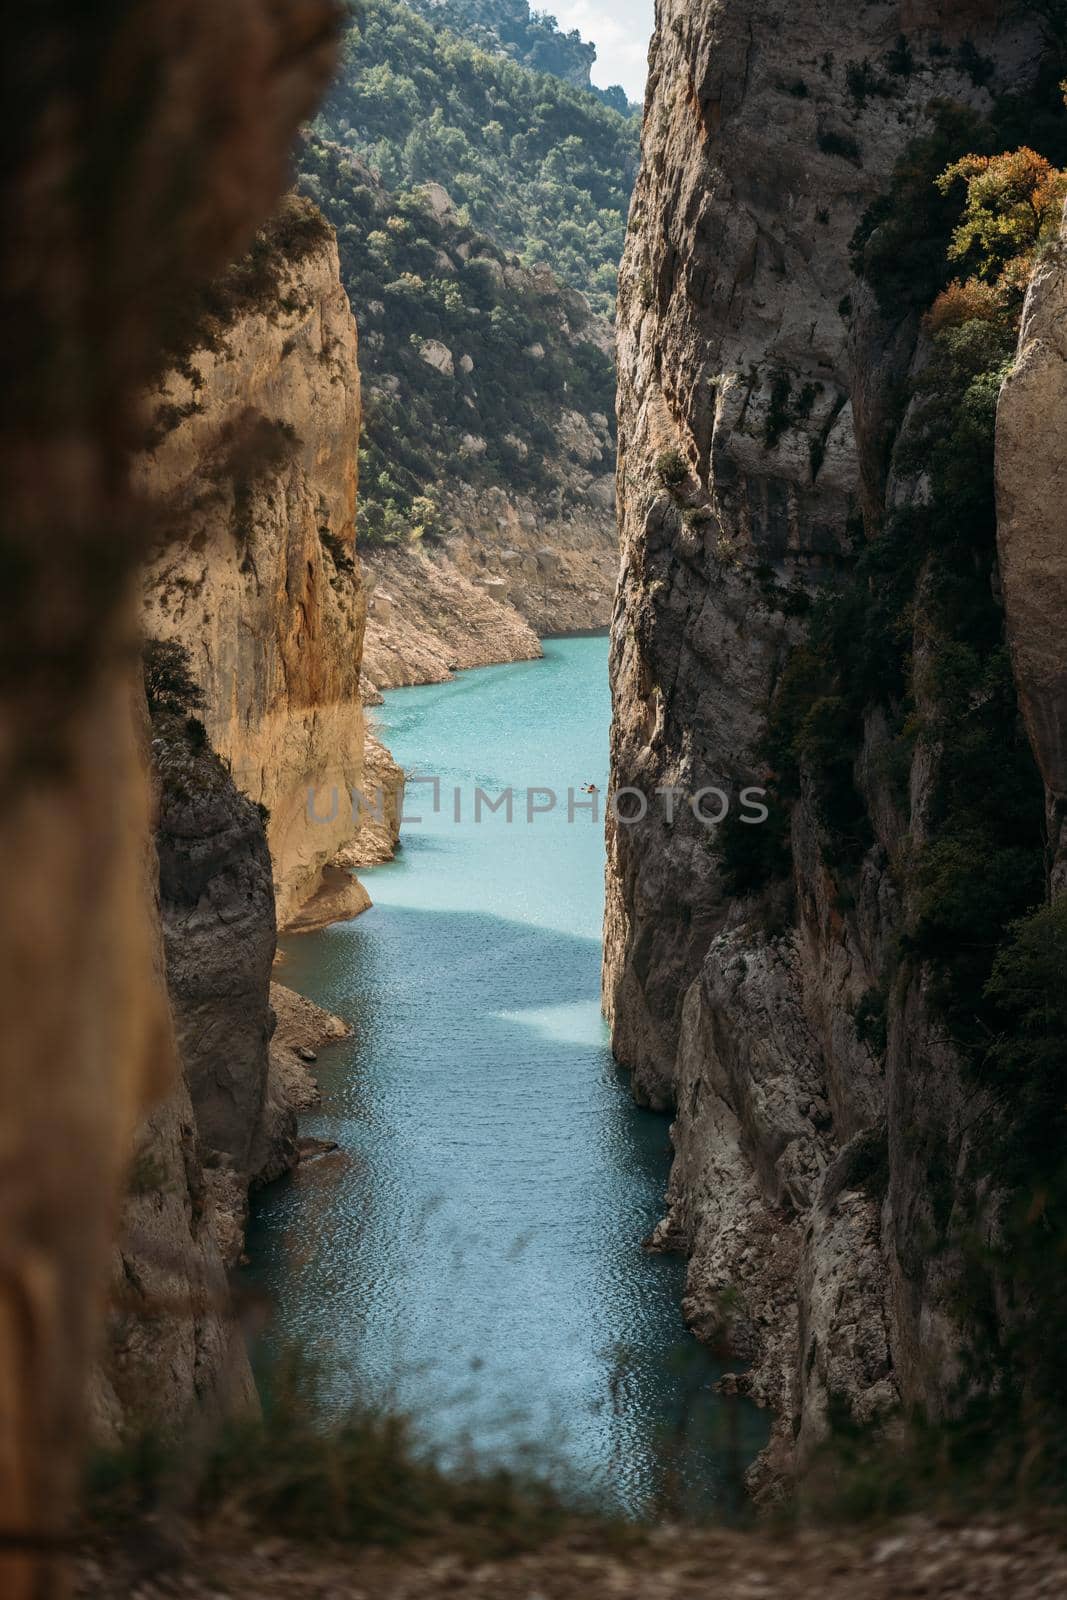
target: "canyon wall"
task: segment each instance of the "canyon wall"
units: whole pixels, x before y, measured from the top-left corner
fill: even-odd
[[[149,638],[178,639],[190,652],[192,672],[207,698],[203,717],[213,746],[227,762],[241,791],[266,808],[280,927],[291,923],[323,889],[323,870],[356,833],[351,800],[360,791],[365,737],[359,685],[366,601],[354,545],[360,412],[356,328],[340,278],[334,234],[308,202],[291,196],[255,246],[206,304],[175,367],[162,381],[148,411],[154,444],[138,461],[134,480],[143,495],[164,508],[163,532],[145,579],[144,627]],[[327,885],[330,916],[353,914],[368,903],[355,881]]]
[[[242,1257],[250,1191],[292,1169],[299,1159],[297,1116],[319,1098],[304,1060],[322,1044],[345,1035],[346,1025],[271,981],[276,939],[271,861],[261,812],[239,791],[221,760],[176,716],[157,710],[141,739],[143,758],[153,773],[153,842],[145,848],[145,901],[154,911],[146,928],[169,1009],[168,1048],[176,1063],[175,1084],[136,1132],[113,1267],[106,1355],[90,1389],[95,1437],[101,1443],[118,1443],[147,1429],[175,1435],[257,1404],[239,1312],[226,1274]]]
[[[1051,885],[1057,896],[1067,887],[1067,657],[1064,650],[1064,618],[1067,614],[1067,558],[1064,535],[1064,509],[1067,504],[1067,220],[1060,240],[1039,263],[1028,292],[1016,361],[999,399],[997,433],[998,540],[1008,630],[1021,706],[1045,785]]]
[[[85,1434],[84,1394],[102,1327],[108,1264],[136,1123],[167,1088],[173,1057],[146,882],[148,802],[131,701],[130,662],[138,656],[130,584],[144,549],[146,516],[128,495],[127,456],[139,433],[138,402],[156,373],[168,308],[240,252],[282,191],[290,142],[333,72],[335,8],[324,0],[246,0],[224,9],[203,0],[160,0],[133,10],[98,9],[73,17],[50,8],[24,8],[11,20],[4,60],[7,163],[0,272],[6,358],[0,443],[3,648],[0,669],[0,851],[6,887],[0,919],[0,981],[6,1038],[0,1084],[4,1149],[3,1266],[0,1285],[0,1588],[12,1600],[65,1592],[53,1551],[73,1505]]]
[[[659,0],[641,162],[619,292],[621,574],[612,631],[613,785],[680,794],[674,809],[654,801],[641,825],[610,828],[604,986],[615,1051],[642,1102],[675,1110],[669,1212],[652,1242],[688,1253],[686,1317],[701,1335],[723,1338],[753,1363],[740,1383],[777,1413],[773,1440],[753,1479],[768,1489],[810,1462],[835,1418],[864,1424],[905,1405],[944,1415],[977,1330],[952,1302],[953,1261],[922,1243],[943,1214],[975,1205],[963,1175],[982,1100],[964,1081],[957,1052],[932,1011],[928,968],[894,965],[908,918],[906,857],[929,833],[938,747],[919,738],[901,789],[889,780],[893,743],[882,712],[870,709],[848,774],[868,840],[846,886],[831,866],[812,782],[783,807],[788,870],[763,899],[728,888],[716,836],[696,820],[684,798],[703,787],[768,783],[767,710],[804,635],[812,597],[836,592],[861,546],[915,490],[895,462],[901,389],[926,359],[920,306],[889,316],[854,269],[849,243],[908,143],[931,129],[939,101],[981,112],[1001,93],[1031,84],[1041,46],[1027,16],[968,1],[923,5]],[[1049,548],[1056,487],[1044,480]],[[884,1037],[862,1020],[875,996]],[[1035,673],[1047,687],[1054,648]],[[1049,788],[1061,781],[1049,748]],[[1041,383],[1060,382],[1050,359]]]
[[[151,1428],[179,1431],[193,1417],[215,1420],[255,1401],[252,1378],[226,1275],[224,1243],[231,1240],[248,1185],[231,1161],[221,1168],[207,1141],[239,1146],[234,1153],[247,1166],[248,1145],[261,1117],[267,1046],[266,988],[275,944],[270,866],[258,812],[237,793],[218,760],[206,751],[194,752],[175,730],[159,751],[161,730],[150,728],[141,699],[138,731],[141,760],[148,770],[152,740],[169,775],[155,786],[155,840],[143,838],[144,940],[150,951],[166,1018],[165,1040],[172,1084],[135,1133],[111,1277],[105,1356],[89,1388],[94,1440],[111,1445]],[[231,1104],[240,1096],[245,1116],[225,1129],[215,1084],[225,1076]],[[197,1117],[196,1098],[204,1109],[203,1125]]]
[[[340,281],[333,233],[308,201],[289,196],[242,260],[176,317],[172,367],[148,401],[149,448],[135,463],[135,487],[154,509],[159,542],[144,578],[145,680],[150,718],[143,751],[153,776],[161,954],[179,1072],[177,1086],[139,1131],[116,1260],[107,1358],[92,1392],[98,1436],[115,1440],[146,1427],[173,1432],[256,1401],[227,1274],[242,1256],[251,1190],[291,1169],[298,1162],[297,1113],[318,1099],[304,1059],[347,1028],[271,981],[279,921],[296,930],[358,913],[370,903],[350,867],[390,856],[396,841],[402,776],[382,746],[366,737],[359,694],[365,597],[353,543],[360,398],[355,325]],[[351,802],[362,786],[385,791],[381,815],[353,819]]]

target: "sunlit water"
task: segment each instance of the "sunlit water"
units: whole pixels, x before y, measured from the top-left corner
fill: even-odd
[[[527,1450],[618,1508],[641,1514],[680,1484],[692,1511],[733,1500],[738,1472],[766,1439],[766,1420],[752,1406],[711,1393],[720,1369],[681,1326],[682,1264],[640,1249],[662,1208],[669,1158],[667,1119],[636,1108],[612,1059],[599,1009],[604,826],[582,810],[568,821],[566,790],[606,786],[609,708],[604,637],[549,641],[544,660],[465,673],[449,684],[390,692],[380,716],[388,744],[406,769],[441,779],[441,811],[435,816],[431,785],[410,785],[402,851],[396,862],[365,875],[375,908],[355,922],[286,942],[285,981],[354,1023],[354,1039],[323,1054],[317,1069],[325,1102],[303,1131],[337,1141],[346,1156],[312,1163],[259,1197],[251,1240],[252,1274],[275,1301],[274,1338],[299,1341],[335,1372],[338,1396],[391,1397],[448,1459],[462,1450],[512,1463]],[[472,820],[475,788],[494,796],[510,785],[516,792],[514,821],[501,812]],[[560,807],[526,822],[526,790],[534,785],[556,790]]]

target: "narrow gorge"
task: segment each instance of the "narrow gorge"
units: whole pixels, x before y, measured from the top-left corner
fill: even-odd
[[[1067,1592],[1067,1297],[1067,0],[561,0],[560,20],[515,0],[143,0],[107,8],[14,8],[0,285],[7,362],[0,444],[0,1017],[0,1591],[6,1600],[337,1600],[708,1600],[1034,1599]]]
[[[966,1429],[992,1474],[1029,1446],[1052,1474],[1057,1433],[1025,1420],[1060,1393],[1049,1359],[1058,1324],[1059,985],[1063,718],[1063,283],[1058,229],[1066,183],[1062,16],[1043,6],[660,3],[619,308],[621,577],[612,634],[613,783],[643,790],[764,787],[771,819],[747,830],[734,809],[712,838],[685,805],[610,830],[604,988],[615,1050],[644,1102],[674,1109],[674,1172],[657,1245],[688,1255],[687,1321],[752,1363],[742,1385],[774,1408],[775,1438],[750,1477],[757,1494],[773,1496],[826,1457],[826,1441],[905,1416]]]

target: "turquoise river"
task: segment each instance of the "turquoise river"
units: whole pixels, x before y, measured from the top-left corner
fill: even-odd
[[[640,1514],[679,1493],[693,1513],[734,1502],[738,1473],[766,1439],[766,1418],[747,1402],[720,1398],[711,1387],[722,1368],[685,1331],[679,1314],[685,1266],[640,1248],[661,1211],[669,1164],[668,1119],[636,1108],[611,1055],[599,1008],[604,823],[583,809],[568,817],[567,790],[607,786],[609,709],[605,637],[547,641],[544,660],[466,672],[447,684],[390,692],[379,715],[386,742],[409,773],[440,780],[440,811],[430,782],[409,784],[399,858],[364,875],[375,907],[357,921],[286,941],[283,980],[353,1023],[353,1038],[324,1052],[317,1068],[324,1103],[303,1131],[338,1143],[341,1154],[312,1162],[258,1197],[250,1242],[252,1280],[274,1303],[271,1340],[300,1343],[330,1372],[337,1397],[385,1398],[407,1412],[444,1459],[533,1460],[627,1513]],[[495,799],[510,786],[516,804],[473,818],[476,789]],[[531,789],[556,791],[557,809],[526,818]]]

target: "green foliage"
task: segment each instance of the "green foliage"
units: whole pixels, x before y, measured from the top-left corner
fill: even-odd
[[[676,448],[669,448],[658,455],[655,462],[655,472],[664,486],[672,489],[681,486],[689,476],[689,467],[682,453]]]
[[[143,646],[143,673],[145,692],[150,716],[154,719],[162,715],[188,716],[205,706],[205,698],[203,691],[192,675],[191,658],[188,649],[177,640],[146,639]]]
[[[239,317],[257,312],[299,309],[280,293],[281,284],[294,265],[332,242],[332,229],[315,206],[305,198],[291,194],[285,198],[275,215],[257,232],[246,254],[190,299],[186,297],[171,306],[165,320],[163,348],[170,363],[192,376],[187,360],[197,349],[220,350],[227,331]]]
[[[1041,884],[1040,787],[1019,719],[992,581],[996,561],[993,444],[997,395],[1015,346],[1015,315],[1007,302],[975,318],[962,298],[960,318],[933,325],[932,353],[912,391],[907,431],[895,451],[898,474],[927,477],[928,497],[893,513],[871,538],[861,538],[854,568],[841,585],[814,605],[804,645],[793,653],[777,685],[768,720],[765,752],[783,795],[797,797],[806,773],[824,831],[824,850],[839,869],[855,869],[871,837],[853,771],[868,705],[881,704],[902,732],[886,752],[907,751],[919,731],[937,744],[940,754],[929,839],[914,864],[910,944],[937,972],[939,998],[952,1035],[973,1043],[982,1026],[982,990],[1005,926],[1033,905]],[[1031,151],[961,162],[960,147],[988,146],[1000,124],[1017,116],[1014,102],[985,123],[953,107],[939,106],[932,134],[913,143],[897,166],[887,195],[871,208],[853,243],[854,265],[873,283],[885,315],[897,317],[943,290],[953,249],[962,257],[979,242],[997,271],[1046,224],[1042,200],[1055,188],[1056,175]],[[787,424],[791,403],[783,381],[771,410],[777,429]],[[912,650],[921,641],[922,683],[915,684]],[[972,229],[959,213],[965,201],[981,216]],[[916,727],[913,712],[917,690],[925,707],[923,727]],[[974,196],[960,194],[960,178],[982,185]],[[975,859],[990,864],[975,874]]]
[[[913,1157],[926,1163],[934,1238],[955,1246],[962,1309],[974,1343],[961,1385],[961,1418],[938,1448],[963,1470],[982,1439],[981,1478],[988,1482],[990,1429],[1004,1442],[995,1473],[1005,1479],[1036,1462],[1047,1483],[1064,1481],[1067,1459],[1062,1443],[1067,1384],[1058,1352],[1067,1326],[1067,1044],[1067,907],[1044,907],[1043,787],[1021,722],[997,595],[993,451],[997,396],[1015,347],[1020,298],[1013,289],[1059,206],[1051,151],[1062,147],[1063,115],[1036,95],[1028,124],[1018,100],[998,101],[987,121],[941,106],[933,133],[912,145],[854,239],[854,265],[874,284],[883,314],[895,321],[940,299],[926,323],[930,357],[902,400],[909,403],[894,462],[898,476],[924,480],[924,492],[861,543],[855,569],[837,593],[815,604],[806,639],[782,673],[769,718],[768,751],[783,791],[796,795],[808,782],[831,838],[869,706],[879,705],[899,732],[887,756],[921,739],[930,763],[922,819],[900,861],[907,919],[901,953],[921,967],[947,1039],[957,1048],[977,1098],[964,1152],[971,1165],[971,1191],[955,1180],[960,1149],[936,1131]],[[885,993],[880,988],[864,995],[855,1017],[857,1035],[877,1053],[885,1043]],[[945,293],[954,259],[977,275]],[[973,286],[1009,280],[1012,293],[982,295]],[[1005,153],[998,132],[1009,125],[1024,137]],[[968,1394],[993,1388],[993,1400],[973,1403]],[[959,1209],[969,1191],[977,1208],[968,1217]],[[1031,134],[1049,135],[1044,158]]]
[[[605,90],[589,85],[589,72],[596,58],[596,45],[583,41],[577,29],[564,33],[550,14],[531,11],[528,0],[406,0],[412,9],[439,27],[446,28],[488,52],[502,51],[513,62],[535,72],[550,74],[589,92],[623,115],[637,115],[641,108],[631,105],[624,90],[618,84]]]
[[[899,86],[876,71],[869,59],[864,59],[861,64],[851,63],[846,70],[846,87],[857,109],[862,109],[871,97],[890,98],[899,93]]]
[[[998,1024],[984,1061],[986,1073],[1010,1091],[1013,1152],[1022,1160],[1012,1179],[1028,1186],[1028,1212],[1036,1201],[1040,1215],[1048,1217],[1055,1211],[1062,1241],[1067,1243],[1067,1172],[1062,1168],[1067,1143],[1067,899],[1061,899],[1014,923],[997,953],[984,995]]]
[[[899,317],[911,311],[924,311],[947,286],[952,275],[951,243],[961,219],[958,188],[937,183],[947,169],[964,158],[990,157],[1026,146],[1058,168],[1067,165],[1067,120],[1057,71],[1046,61],[1032,94],[998,96],[988,117],[949,101],[934,102],[931,132],[911,142],[896,166],[888,190],[868,208],[853,237],[851,248],[853,270],[871,284],[884,315]]]
[[[360,323],[365,402],[360,457],[359,543],[382,546],[421,536],[432,543],[443,534],[437,485],[460,482],[531,491],[553,486],[554,423],[564,408],[614,417],[614,375],[611,359],[582,331],[595,332],[586,299],[545,276],[519,272],[501,249],[456,216],[438,216],[422,190],[389,191],[340,146],[306,134],[298,151],[300,182],[336,225],[343,280]],[[454,375],[440,374],[424,361],[420,352],[429,340],[443,343],[455,356]],[[486,440],[486,452],[475,459],[463,450],[467,433]],[[527,353],[538,345],[545,353],[539,360]]]
[[[853,270],[869,282],[885,315],[928,307],[949,280],[947,252],[952,231],[958,217],[958,205],[937,187],[936,180],[946,167],[969,149],[985,149],[992,135],[977,114],[945,101],[935,106],[932,131],[911,143],[895,167],[888,191],[871,204],[854,234],[851,247]]]
[[[764,425],[763,440],[765,448],[772,449],[776,447],[790,422],[790,413],[791,379],[786,372],[776,372],[772,379],[770,401]]]
[[[960,45],[956,53],[956,60],[960,70],[967,74],[976,87],[983,87],[989,84],[995,75],[996,68],[993,59],[979,52],[972,40],[966,38]]]
[[[914,56],[906,36],[901,34],[894,45],[887,53],[884,59],[886,68],[892,75],[907,79],[911,77],[915,70]]]
[[[732,806],[715,834],[714,847],[719,864],[724,890],[729,896],[740,898],[757,894],[790,875],[792,863],[789,835],[788,807],[779,803],[768,806],[769,816],[763,823],[745,822],[738,807]]]
[[[857,1038],[876,1056],[884,1055],[887,1045],[887,998],[883,989],[872,987],[865,992],[857,1006],[854,1016],[854,1024]]]
[[[954,230],[948,252],[950,259],[968,266],[981,279],[992,284],[1010,274],[1021,287],[1028,278],[1034,250],[1058,235],[1067,188],[1067,173],[1058,172],[1046,158],[1026,146],[994,157],[969,154],[950,165],[938,178],[938,188],[946,195],[961,181],[967,194],[961,219]]]
[[[365,545],[390,545],[417,537],[434,544],[445,534],[440,487],[452,484],[546,493],[561,487],[555,424],[563,410],[602,414],[614,426],[614,372],[590,308],[611,316],[639,143],[636,123],[581,86],[591,49],[519,0],[452,0],[409,7],[394,0],[367,0],[347,32],[344,68],[313,129],[298,149],[299,184],[336,227],[343,279],[360,324],[364,396],[358,539]],[[443,343],[454,356],[455,374],[438,373],[420,355],[430,341]],[[436,211],[422,186],[432,183],[447,187],[454,208]],[[562,281],[516,268],[547,263]]]
[[[384,1406],[350,1404],[338,1415],[325,1396],[322,1375],[305,1359],[290,1353],[265,1374],[263,1415],[245,1414],[206,1437],[202,1427],[195,1442],[145,1433],[116,1449],[98,1452],[89,1465],[86,1514],[91,1527],[114,1534],[135,1525],[162,1507],[179,1504],[196,1518],[223,1517],[256,1532],[314,1545],[395,1547],[447,1536],[452,1548],[471,1558],[497,1557],[542,1547],[554,1537],[576,1528],[624,1543],[633,1535],[583,1504],[579,1493],[568,1499],[537,1477],[461,1464],[446,1472],[419,1438],[412,1420]]]
[[[770,398],[762,435],[764,448],[775,449],[788,428],[800,425],[810,419],[815,402],[822,391],[822,384],[805,382],[794,397],[791,378],[787,371],[779,370],[772,375]],[[821,444],[820,440],[812,444]]]
[[[637,165],[638,124],[584,89],[525,67],[427,21],[397,0],[369,0],[347,34],[344,68],[316,123],[325,138],[339,140],[379,169],[386,187],[403,188],[432,180],[444,185],[470,225],[487,232],[528,265],[546,261],[563,280],[586,292],[597,309],[611,315],[614,291],[601,279],[602,268],[614,269],[621,258],[629,200]],[[475,7],[453,2],[451,14],[459,21]],[[544,40],[549,36],[537,18],[528,25]]]
[[[887,1128],[884,1124],[878,1124],[858,1135],[852,1144],[846,1185],[861,1190],[874,1200],[881,1202],[887,1193],[889,1181],[889,1158]],[[876,1023],[873,1029],[875,1042],[871,1046],[878,1054],[885,1051],[884,1019],[880,1027]],[[869,991],[861,1004],[860,1013],[869,999],[879,991]],[[859,1013],[857,1013],[857,1031],[859,1031]]]
[[[271,476],[281,474],[295,459],[300,447],[300,441],[292,425],[283,419],[271,419],[250,408],[232,425],[224,441],[225,450],[218,476],[230,482],[233,496],[231,524],[235,538],[242,547],[248,544],[253,534],[253,510],[256,487]]]

